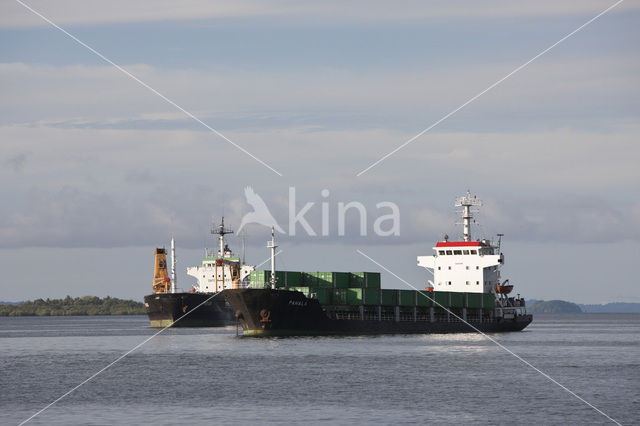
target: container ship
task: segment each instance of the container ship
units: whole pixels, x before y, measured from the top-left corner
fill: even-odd
[[[226,289],[237,289],[249,286],[251,272],[256,268],[245,264],[231,250],[225,242],[225,236],[234,232],[226,227],[222,218],[221,224],[212,228],[211,233],[218,236],[218,251],[206,248],[201,266],[187,267],[187,274],[195,278],[196,282],[188,292],[177,288],[176,281],[175,239],[171,239],[171,278],[167,272],[166,248],[155,248],[155,269],[153,283],[153,293],[143,297],[151,327],[211,327],[231,325],[236,323],[234,312],[221,292]]]
[[[511,296],[513,285],[501,280],[500,269],[504,263],[504,256],[500,251],[502,234],[498,234],[496,242],[484,239],[474,241],[471,236],[472,208],[480,206],[482,202],[468,193],[456,201],[456,206],[462,208],[463,235],[460,241],[450,241],[447,235],[433,247],[435,254],[417,257],[418,265],[427,269],[434,275],[424,290],[381,289],[380,274],[376,272],[309,272],[277,271],[275,267],[275,245],[273,228],[271,241],[267,245],[271,250],[271,271],[254,270],[250,274],[249,288],[228,289],[222,292],[230,304],[245,336],[349,335],[370,334],[385,334],[522,331],[532,320],[532,316],[526,313],[525,299]]]

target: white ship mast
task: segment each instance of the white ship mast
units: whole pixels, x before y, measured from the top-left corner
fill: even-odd
[[[172,266],[171,271],[171,285],[170,292],[175,294],[177,285],[176,284],[176,265],[175,244],[174,238],[172,235],[171,242],[171,262]]]
[[[456,200],[455,207],[463,207],[462,213],[463,225],[463,242],[471,241],[471,236],[470,225],[473,218],[472,214],[471,207],[476,207],[482,206],[482,202],[475,196],[472,197],[469,190],[468,190],[466,195]]]
[[[271,248],[271,276],[270,280],[271,288],[274,289],[276,288],[276,270],[275,257],[276,248],[278,247],[275,243],[275,237],[274,228],[272,225],[271,236],[272,236],[271,240],[267,242],[267,248]]]

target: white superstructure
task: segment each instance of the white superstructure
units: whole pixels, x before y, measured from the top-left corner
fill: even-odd
[[[221,291],[225,289],[248,287],[250,282],[250,272],[256,268],[250,265],[243,265],[239,257],[236,257],[225,242],[224,235],[233,233],[233,231],[224,227],[224,218],[219,226],[213,228],[211,232],[213,234],[218,235],[218,250],[209,249],[205,248],[205,255],[200,266],[187,267],[187,274],[196,278],[197,282],[192,288],[192,292],[205,292],[209,293]]]
[[[504,258],[498,246],[493,246],[489,240],[480,240],[472,241],[470,226],[473,218],[471,208],[481,206],[481,201],[467,192],[467,194],[456,201],[456,207],[462,207],[463,230],[462,241],[449,241],[447,236],[434,247],[435,254],[430,256],[417,256],[418,265],[431,270],[433,274],[433,286],[435,291],[445,291],[475,293],[496,293],[496,286],[500,284],[500,268],[504,262]]]

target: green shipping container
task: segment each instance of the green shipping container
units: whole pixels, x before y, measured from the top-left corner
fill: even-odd
[[[285,283],[287,287],[290,287],[305,286],[305,284],[302,278],[302,274],[301,272],[293,271],[286,271],[285,274]]]
[[[465,306],[464,305],[465,293],[454,292],[450,292],[451,307],[461,308]]]
[[[316,279],[316,285],[320,287],[333,287],[333,278],[331,274],[332,273],[322,272],[316,272],[314,273],[310,273],[315,275]]]
[[[316,297],[318,301],[321,305],[330,305],[332,302],[332,297],[333,289],[325,288],[321,288],[315,287],[317,288],[310,288],[311,295]]]
[[[303,284],[307,286],[316,286],[317,284],[317,278],[314,273],[305,272],[301,272],[301,279]]]
[[[334,288],[348,288],[350,280],[349,281],[350,275],[350,274],[346,272],[333,272],[332,275],[332,281]]]
[[[365,282],[366,288],[371,288],[380,289],[381,287],[381,278],[380,273],[376,272],[366,272],[365,275]]]
[[[417,306],[424,307],[430,307],[433,305],[433,301],[434,296],[433,292],[420,291],[417,295]]]
[[[481,308],[482,306],[482,297],[483,297],[482,293],[467,293],[467,300],[466,307],[471,308]]]
[[[348,288],[347,290],[346,288],[347,294],[347,301],[348,305],[352,305],[355,306],[363,304],[363,289],[359,288]]]
[[[434,292],[434,299],[436,303],[435,306],[438,306],[449,307],[449,292]]]
[[[349,272],[349,287],[356,287],[369,288],[380,289],[380,273],[374,272]]]
[[[382,289],[381,291],[380,289],[381,295],[381,305],[393,306],[397,305],[397,296],[398,290]]]
[[[416,292],[413,290],[398,290],[398,305],[403,306],[415,306],[416,304]]]
[[[347,305],[347,289],[333,289],[333,293],[332,302],[333,305]]]
[[[360,287],[364,287],[365,280],[364,279],[364,272],[350,272],[349,275],[349,287],[357,288]]]
[[[333,286],[332,282],[321,279],[318,279],[318,280],[315,285],[317,287],[330,289],[334,287]]]
[[[495,296],[491,293],[487,293],[483,294],[483,308],[495,308]]]
[[[253,282],[263,282],[268,281],[267,276],[268,271],[262,270],[255,270],[250,272],[250,281]]]
[[[364,304],[367,305],[374,305],[376,306],[380,304],[380,290],[378,289],[367,288],[365,289],[364,290]]]
[[[333,288],[333,284],[332,277],[328,276],[326,272],[311,272],[311,274],[314,274],[316,278],[316,284],[314,284],[318,287],[329,288]]]
[[[302,286],[305,284],[302,280],[302,273],[295,271],[276,271],[276,283],[278,288],[285,287],[293,287]],[[255,282],[259,282],[266,283],[270,282],[271,278],[271,272],[267,270],[261,270],[257,271],[251,271],[250,281]]]
[[[333,287],[332,283],[327,281],[323,278],[319,278],[319,275],[324,273],[316,272],[301,272],[301,278],[303,285],[311,287],[318,287],[329,288]]]

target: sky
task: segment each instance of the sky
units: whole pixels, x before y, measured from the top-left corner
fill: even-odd
[[[203,248],[215,245],[209,228],[222,217],[234,229],[251,209],[244,198],[244,187],[253,187],[289,234],[279,236],[278,266],[290,270],[382,270],[356,251],[360,250],[420,289],[431,276],[416,264],[416,256],[428,254],[445,233],[457,240],[462,232],[453,202],[468,189],[484,201],[471,235],[490,239],[503,232],[504,274],[525,299],[566,299],[577,303],[640,302],[636,257],[640,254],[639,83],[640,4],[624,1],[364,173],[365,169],[614,4],[609,1],[380,2],[200,1],[28,1],[23,2],[116,64],[118,69],[14,0],[0,3],[0,300],[15,301],[38,298],[92,295],[140,299],[151,290],[154,248],[176,238],[179,288],[191,288],[185,267],[201,263]],[[299,225],[295,237],[289,230],[291,188],[295,189],[297,209],[313,201],[306,218],[318,234],[326,207],[329,235],[308,236]],[[245,237],[247,263],[258,264],[267,258],[268,227],[249,225]],[[373,222],[385,213],[377,203],[391,202],[399,207],[399,235],[373,236]],[[338,204],[360,201],[367,211],[367,236],[360,236],[358,217],[348,214],[346,236],[338,233]],[[402,288],[406,285],[384,271],[383,288]],[[239,253],[242,243],[234,234],[227,241]]]

